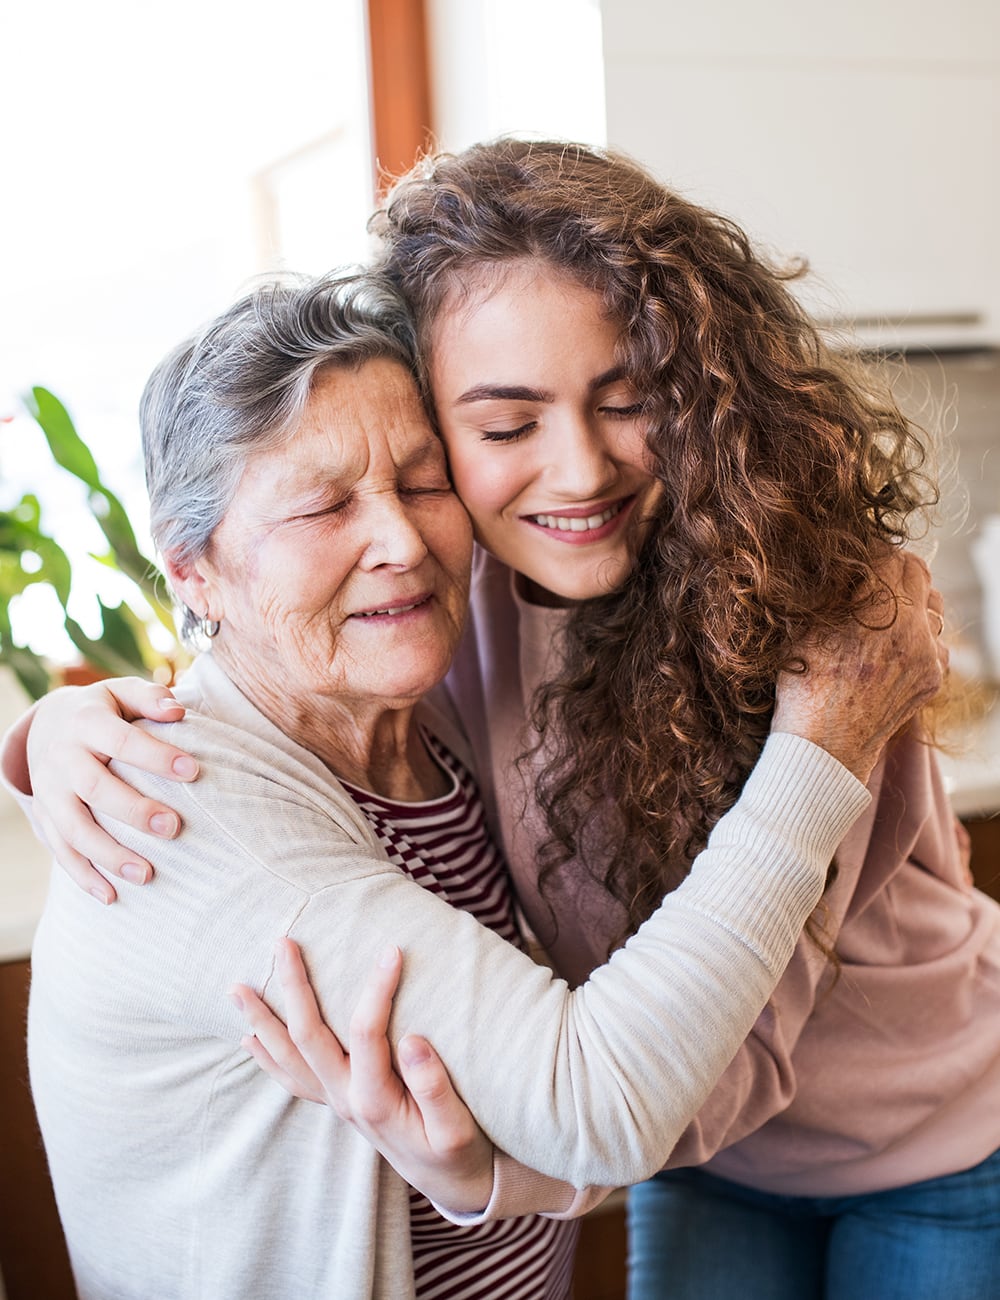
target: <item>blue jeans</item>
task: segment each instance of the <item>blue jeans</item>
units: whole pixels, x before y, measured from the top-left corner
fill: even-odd
[[[786,1197],[756,1192],[692,1168],[665,1172],[629,1191],[629,1300],[1000,1300],[1000,1151],[971,1170],[869,1195],[827,1198]]]

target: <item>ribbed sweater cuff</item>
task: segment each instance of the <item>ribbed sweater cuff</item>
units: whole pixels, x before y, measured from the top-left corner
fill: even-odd
[[[872,799],[866,787],[825,750],[800,737],[787,733],[771,734],[737,804],[718,823],[709,840],[710,854],[695,863],[688,881],[676,892],[693,894],[689,901],[699,910],[723,918],[752,916],[762,953],[771,951],[775,939],[784,944],[789,936],[789,916],[813,909],[822,893],[829,865],[841,840]]]
[[[501,1152],[494,1150],[494,1177],[493,1191],[489,1203],[478,1213],[455,1212],[434,1201],[430,1202],[444,1218],[459,1226],[473,1226],[493,1220],[538,1213],[554,1218],[572,1218],[606,1197],[607,1189],[588,1189],[577,1191],[568,1184],[534,1171]]]

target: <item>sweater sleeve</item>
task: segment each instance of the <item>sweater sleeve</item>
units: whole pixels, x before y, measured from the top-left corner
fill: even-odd
[[[788,1105],[796,1088],[792,1051],[815,1005],[817,993],[832,972],[826,956],[814,940],[802,934],[784,974],[754,1026],[696,1116],[684,1130],[665,1163],[667,1168],[702,1163],[723,1147],[741,1139]],[[882,821],[892,821],[893,854],[872,829],[886,768],[884,761],[873,775],[869,788],[874,797],[867,814],[851,829],[838,857],[837,883],[823,897],[822,922],[824,940],[833,944],[853,901],[858,902],[857,880],[873,853],[883,874],[892,874],[907,854],[912,824],[923,825],[927,811],[922,802],[905,804],[912,815],[905,821],[887,816],[883,800]],[[606,1197],[612,1188],[592,1186],[578,1189],[530,1170],[500,1151],[495,1156],[493,1197],[479,1216],[455,1216],[445,1207],[437,1207],[456,1222],[471,1223],[528,1213],[541,1213],[562,1219],[582,1215]],[[909,738],[891,766],[896,770],[908,755],[929,763],[928,749]],[[906,779],[911,791],[920,783],[909,772]]]
[[[577,990],[394,869],[376,844],[347,838],[348,811],[336,823],[317,797],[280,778],[280,768],[257,752],[235,754],[231,773],[219,755],[203,755],[203,779],[184,789],[186,833],[176,841],[156,845],[158,878],[194,859],[202,873],[233,858],[246,878],[223,910],[200,906],[193,880],[184,901],[200,918],[187,976],[220,991],[261,962],[247,959],[246,944],[264,942],[257,919],[264,876],[291,896],[266,914],[288,916],[284,931],[300,943],[330,1027],[343,1038],[361,982],[386,943],[397,943],[404,951],[404,974],[392,1017],[391,1038],[416,1031],[433,1041],[455,1084],[495,1146],[530,1168],[580,1188],[635,1183],[660,1168],[755,1021],[793,951],[798,933],[822,891],[827,865],[840,839],[868,801],[866,790],[829,755],[797,737],[776,734],[770,740],[736,807],[720,821],[688,878],[612,960]],[[262,990],[281,1015],[278,981],[265,976]],[[156,791],[157,779],[129,769],[129,780]],[[221,1009],[214,1021],[238,1035],[241,1026]],[[127,843],[145,840],[115,823],[114,832]]]
[[[825,945],[836,946],[842,930],[844,961],[853,958],[852,920],[865,915],[908,862],[960,889],[968,889],[968,839],[953,816],[932,750],[912,730],[897,738],[873,775],[869,787],[874,799],[867,814],[854,825],[837,852],[837,879],[825,893],[817,916]],[[693,1121],[684,1131],[667,1160],[667,1168],[700,1164],[751,1134],[788,1107],[800,1088],[795,1052],[803,1031],[836,973],[816,941],[803,934],[783,976],[753,1028]],[[579,1191],[529,1171],[499,1152],[495,1159],[494,1193],[481,1218],[538,1212],[566,1218],[584,1212],[606,1195],[608,1189],[586,1188]]]
[[[835,949],[845,925],[862,913],[908,862],[918,861],[923,868],[962,888],[965,884],[968,855],[967,841],[951,810],[931,747],[910,727],[894,741],[873,774],[869,786],[873,799],[868,812],[850,831],[836,856],[837,875],[816,916],[824,946]],[[757,1021],[696,1117],[681,1135],[667,1161],[667,1167],[698,1166],[755,1131],[790,1105],[799,1087],[794,1051],[829,982],[836,977],[834,967],[815,939],[803,933],[782,978]]]

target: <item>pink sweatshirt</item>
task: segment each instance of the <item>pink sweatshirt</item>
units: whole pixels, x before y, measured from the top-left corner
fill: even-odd
[[[840,875],[825,897],[824,932],[835,940],[841,966],[839,980],[816,945],[804,937],[764,1014],[671,1156],[670,1165],[707,1164],[718,1175],[768,1191],[793,1195],[842,1195],[892,1187],[969,1168],[1000,1147],[1000,906],[970,886],[966,837],[948,805],[932,750],[909,733],[897,741],[872,778],[873,803],[836,854]],[[602,961],[621,918],[600,887],[565,870],[549,899],[559,923],[556,935],[535,883],[540,818],[512,761],[526,749],[525,708],[546,671],[556,671],[564,612],[529,606],[514,595],[511,571],[479,552],[474,575],[472,623],[448,683],[474,748],[488,811],[507,854],[524,915],[563,975],[578,984]]]

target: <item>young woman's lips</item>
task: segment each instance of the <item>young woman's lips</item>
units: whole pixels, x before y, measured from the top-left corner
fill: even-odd
[[[622,526],[637,497],[633,494],[601,507],[596,506],[568,509],[550,513],[541,513],[522,516],[524,520],[551,539],[570,545],[583,545],[606,539]]]
[[[422,615],[429,607],[433,597],[430,592],[410,598],[389,602],[384,605],[373,606],[366,610],[354,612],[350,617],[363,623],[380,624],[397,623],[410,617]]]

